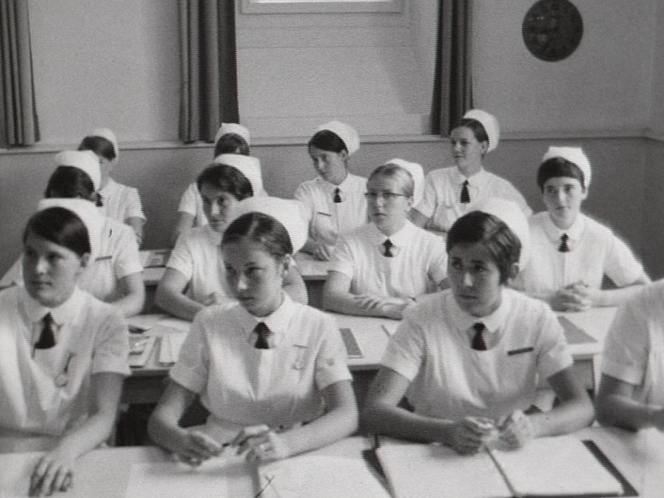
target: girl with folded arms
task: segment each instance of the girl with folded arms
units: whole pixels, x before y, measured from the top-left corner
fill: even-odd
[[[112,435],[124,377],[129,375],[127,327],[120,313],[114,306],[100,301],[78,288],[76,282],[97,252],[96,241],[101,229],[101,219],[92,203],[77,199],[48,199],[40,202],[40,210],[30,218],[24,231],[22,260],[24,284],[0,292],[0,398],[2,402],[0,413],[0,451],[46,451],[31,474],[30,495],[46,495],[69,489],[75,480],[75,462],[78,457],[105,442]]]
[[[228,287],[236,302],[208,307],[197,315],[176,364],[170,371],[171,380],[149,423],[149,433],[155,441],[192,466],[221,453],[223,446],[228,444],[251,460],[280,459],[329,444],[352,433],[357,427],[357,410],[347,367],[345,347],[333,319],[320,311],[293,301],[282,289],[294,252],[303,245],[306,237],[306,226],[301,217],[301,207],[293,201],[264,197],[243,200],[238,209],[238,217],[227,227],[222,240],[222,250]],[[177,422],[197,395],[211,414],[203,426],[181,428]]]
[[[593,409],[590,399],[572,370],[572,360],[561,325],[548,305],[509,288],[508,283],[518,272],[522,239],[527,238],[526,221],[516,204],[500,199],[491,199],[493,205],[464,215],[454,223],[447,236],[449,289],[427,297],[407,314],[389,344],[376,378],[370,390],[362,418],[369,429],[379,434],[425,442],[440,442],[450,446],[460,453],[476,453],[486,444],[509,449],[521,447],[531,438],[572,432],[590,424],[593,418]],[[558,397],[559,404],[546,414],[531,408],[539,379],[546,379]],[[412,407],[412,412],[401,404],[404,396]]]

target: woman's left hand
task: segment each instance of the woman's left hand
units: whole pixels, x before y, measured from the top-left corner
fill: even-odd
[[[498,446],[502,449],[512,450],[524,446],[528,441],[534,437],[534,430],[530,418],[520,410],[514,410],[499,426],[499,431]]]
[[[234,439],[231,443],[231,446],[236,446],[238,455],[244,453],[247,461],[260,461],[277,460],[287,458],[290,454],[290,450],[283,436],[277,433],[265,425],[245,427]]]
[[[69,490],[73,484],[73,480],[75,459],[58,453],[56,450],[43,456],[35,467],[31,477],[29,495],[32,496],[48,496],[56,492],[63,492]]]

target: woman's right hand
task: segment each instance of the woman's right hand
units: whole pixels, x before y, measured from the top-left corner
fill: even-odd
[[[468,416],[458,422],[454,422],[449,428],[449,434],[446,443],[461,454],[474,454],[480,451],[482,447],[488,444],[496,435],[497,430],[494,422],[490,419],[482,417],[472,417]]]
[[[183,430],[178,438],[173,441],[172,450],[179,460],[191,466],[198,466],[204,461],[222,454],[223,446],[210,436],[198,430]]]
[[[321,261],[330,261],[332,253],[332,248],[324,244],[318,243],[313,252],[314,258]]]

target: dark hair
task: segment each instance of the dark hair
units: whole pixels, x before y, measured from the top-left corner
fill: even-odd
[[[227,153],[249,156],[249,146],[243,137],[235,133],[226,133],[219,138],[215,145],[214,153],[214,157]]]
[[[520,240],[505,223],[496,216],[480,211],[472,211],[456,220],[449,231],[447,237],[446,248],[448,255],[457,244],[473,244],[480,243],[486,247],[492,259],[498,267],[500,274],[500,283],[505,284],[509,278],[511,266],[519,261],[522,246]]]
[[[254,195],[253,188],[250,182],[244,174],[234,167],[229,165],[213,163],[206,167],[197,177],[197,187],[199,192],[204,184],[209,184],[231,194],[239,201]]]
[[[91,253],[91,246],[87,227],[75,213],[63,207],[51,207],[46,209],[39,211],[30,217],[23,234],[24,245],[30,233],[40,237],[48,241],[71,250],[80,257],[87,253]]]
[[[489,143],[489,139],[486,130],[480,121],[470,118],[462,118],[458,123],[455,128],[464,127],[469,128],[473,133],[475,137],[478,142],[485,142]]]
[[[117,156],[117,152],[112,142],[104,137],[98,136],[86,136],[81,142],[78,148],[79,151],[83,151],[88,150],[93,152],[98,156],[102,157],[112,162]]]
[[[335,133],[329,130],[320,130],[312,136],[308,143],[308,148],[314,147],[321,150],[337,153],[344,151],[348,152],[348,149],[344,141]]]
[[[396,179],[399,183],[404,195],[408,197],[412,197],[414,192],[414,180],[410,172],[404,168],[394,163],[389,163],[376,167],[369,176],[367,182],[368,183],[377,176]]]
[[[538,170],[537,177],[537,184],[543,192],[545,183],[551,178],[562,177],[567,177],[577,179],[584,190],[586,188],[584,175],[582,170],[574,163],[560,157],[554,157],[548,159],[541,164]]]
[[[243,237],[248,237],[253,241],[261,244],[270,255],[277,259],[293,253],[293,248],[289,234],[283,224],[273,217],[259,212],[251,212],[240,216],[233,221],[226,229],[223,235],[222,242],[222,247],[227,244],[240,241]]]
[[[95,199],[96,206],[102,206],[100,195],[95,191],[93,182],[89,175],[84,171],[77,167],[71,166],[58,166],[49,179],[44,194],[46,198],[82,198],[88,200]]]

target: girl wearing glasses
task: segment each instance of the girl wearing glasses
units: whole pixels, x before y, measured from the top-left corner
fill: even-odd
[[[366,195],[371,222],[339,238],[331,263],[324,289],[324,303],[326,308],[340,313],[358,315],[381,316],[400,319],[405,309],[414,304],[418,297],[442,287],[445,279],[447,257],[442,239],[412,224],[407,218],[417,192],[416,183],[420,184],[423,176],[421,165],[399,160],[393,160],[373,170],[368,181]]]
[[[499,123],[493,115],[478,109],[474,109],[467,112],[451,133],[450,137],[455,166],[433,170],[427,175],[423,199],[420,203],[416,204],[411,214],[412,221],[417,225],[435,232],[446,234],[455,220],[464,214],[473,210],[478,203],[489,198],[496,197],[511,200],[518,204],[527,217],[532,213],[523,197],[510,182],[484,169],[483,164],[485,155],[497,148],[499,140]]]
[[[127,327],[120,313],[114,306],[100,301],[77,287],[77,281],[97,254],[103,220],[92,203],[81,199],[46,199],[40,202],[39,211],[30,218],[24,231],[22,261],[24,286],[16,286],[0,293],[0,396],[3,404],[0,413],[0,452],[45,451],[30,476],[30,496],[43,496],[69,489],[73,482],[76,459],[106,441],[112,435],[124,377],[129,375]]]
[[[347,232],[367,222],[367,205],[363,194],[366,189],[366,179],[349,173],[349,157],[360,148],[359,136],[356,130],[344,123],[333,121],[318,128],[308,144],[308,151],[313,163],[314,168],[319,175],[316,179],[304,182],[296,190],[294,197],[304,204],[309,225],[309,236],[303,251],[311,254],[318,260],[329,260],[334,246],[340,233]]]

